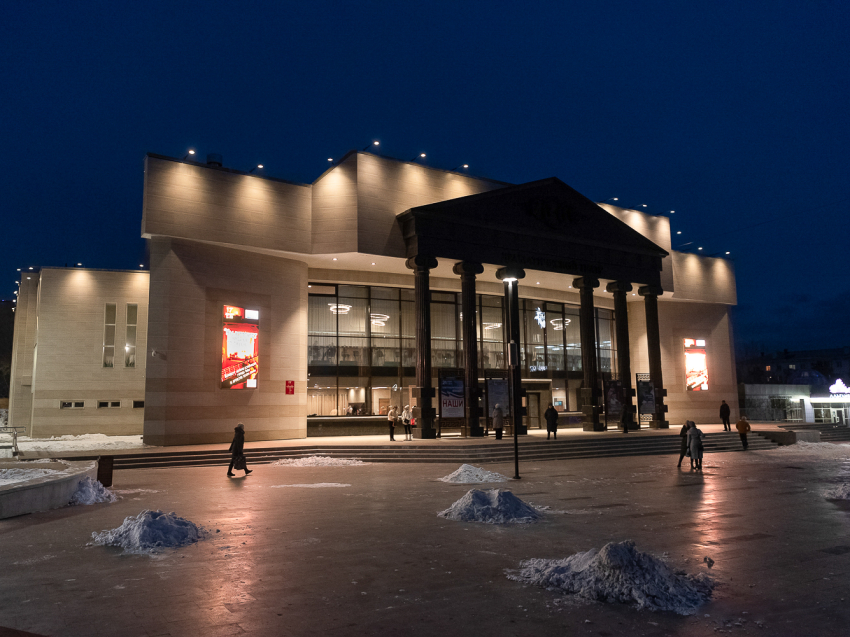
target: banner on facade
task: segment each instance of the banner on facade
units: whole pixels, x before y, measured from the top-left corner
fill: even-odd
[[[637,391],[638,411],[639,415],[654,415],[656,407],[654,382],[647,380],[637,380]]]
[[[439,378],[440,390],[440,416],[442,419],[455,418],[464,418],[465,414],[464,391],[464,379],[461,377],[448,376]]]
[[[602,382],[605,399],[604,405],[606,422],[611,421],[615,422],[619,420],[622,411],[624,400],[624,388],[622,380],[606,380]]]
[[[492,417],[496,405],[500,406],[505,417],[509,417],[511,412],[510,396],[508,380],[501,378],[488,378],[486,382],[487,386],[487,401],[489,412],[488,416]]]
[[[221,389],[235,389],[258,388],[259,357],[259,311],[226,305],[223,308]]]

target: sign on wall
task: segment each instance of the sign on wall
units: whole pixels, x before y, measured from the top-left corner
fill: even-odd
[[[702,339],[696,339],[684,338],[684,344],[685,360],[686,382],[687,391],[707,391],[709,388],[709,382],[707,366],[706,341]]]
[[[290,395],[294,395],[295,391],[294,383],[295,381],[294,381],[289,380],[285,381],[285,394]]]
[[[464,392],[464,379],[460,377],[443,377],[439,379],[440,385],[440,418],[464,418],[465,413]]]
[[[257,388],[259,365],[258,355],[259,349],[259,311],[234,306],[224,305],[223,310],[221,389],[238,389]]]

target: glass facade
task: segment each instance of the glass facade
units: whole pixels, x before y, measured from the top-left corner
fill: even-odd
[[[413,290],[372,286],[316,285],[310,288],[308,318],[308,414],[322,416],[351,415],[385,415],[392,404],[400,408],[409,403],[409,388],[415,385],[415,319]],[[559,410],[578,410],[577,393],[582,377],[578,306],[524,299],[520,299],[520,354],[523,379],[551,382],[553,399]],[[435,387],[437,369],[463,367],[462,316],[459,293],[431,291],[432,367]],[[479,367],[482,377],[487,369],[505,369],[507,361],[503,296],[477,295]],[[597,351],[601,378],[608,378],[615,367],[613,311],[596,309]]]

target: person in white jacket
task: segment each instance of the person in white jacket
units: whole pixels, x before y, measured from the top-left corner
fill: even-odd
[[[394,434],[395,425],[398,418],[398,414],[396,406],[391,406],[387,414],[390,441],[395,441]]]
[[[401,417],[402,423],[404,427],[406,441],[412,441],[412,433],[411,426],[412,412],[409,405],[405,405],[402,412]]]

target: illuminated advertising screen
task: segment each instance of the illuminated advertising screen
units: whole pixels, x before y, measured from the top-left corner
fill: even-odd
[[[707,391],[709,387],[709,380],[707,366],[706,345],[706,341],[702,339],[692,339],[686,338],[684,340],[686,383],[687,391]]]
[[[257,388],[259,364],[259,311],[226,305],[223,308],[223,329],[222,352],[221,389],[242,389]]]

